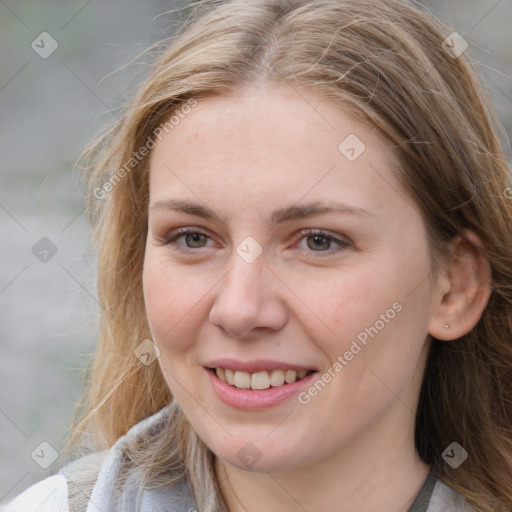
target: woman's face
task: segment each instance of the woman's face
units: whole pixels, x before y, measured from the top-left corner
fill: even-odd
[[[394,155],[389,143],[341,109],[312,94],[285,89],[246,91],[239,96],[204,98],[156,146],[151,156],[149,225],[143,275],[146,308],[153,339],[160,351],[158,360],[167,384],[197,433],[217,456],[234,466],[260,471],[277,471],[315,464],[345,450],[377,446],[404,438],[413,443],[414,415],[426,358],[427,327],[440,293],[432,277],[424,222],[412,200],[406,194],[393,173]]]

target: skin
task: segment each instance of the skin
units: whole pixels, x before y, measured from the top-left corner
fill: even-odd
[[[150,204],[143,281],[148,320],[155,343],[161,351],[158,361],[167,384],[197,433],[216,456],[215,468],[229,512],[258,510],[383,511],[407,510],[426,479],[429,469],[419,458],[414,447],[415,414],[430,335],[444,339],[455,338],[476,324],[489,295],[467,275],[481,279],[489,267],[465,241],[453,241],[459,267],[432,275],[424,220],[394,175],[395,153],[377,132],[314,94],[283,88],[246,89],[238,94],[203,99],[152,151],[150,166]],[[240,411],[222,402],[215,396],[203,363],[222,356],[241,360],[272,359],[315,368],[321,374],[348,350],[359,334],[378,320],[397,302],[403,307],[306,406],[294,397],[275,407],[254,411]],[[341,202],[369,213],[325,213],[271,224],[274,211],[289,206]],[[155,204],[170,199],[188,200],[211,210],[215,217],[208,219]],[[355,161],[349,161],[337,147],[349,134],[355,134],[367,147]],[[257,240],[264,252],[253,262],[248,264],[235,250],[248,235]],[[245,466],[236,453],[249,442],[256,446],[262,458],[251,468]],[[175,229],[188,227],[208,237],[181,237],[167,244]],[[343,245],[302,232],[309,228],[323,230]],[[450,321],[450,335],[442,326]]]

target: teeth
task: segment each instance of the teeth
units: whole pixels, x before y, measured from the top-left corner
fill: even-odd
[[[226,378],[226,382],[231,385],[234,385],[234,371],[232,370],[226,369],[225,372]]]
[[[284,371],[282,370],[273,370],[271,373],[270,381],[270,385],[275,387],[283,385],[285,381]]]
[[[294,370],[272,370],[271,372],[263,371],[252,373],[241,371],[237,371],[229,369],[216,368],[215,373],[220,380],[227,383],[232,386],[242,389],[264,390],[272,387],[276,387],[293,383],[305,377],[307,373],[305,370],[298,372]]]
[[[234,376],[234,386],[238,388],[245,389],[249,389],[251,386],[251,374],[241,371],[235,371]]]
[[[292,383],[296,381],[297,377],[297,372],[293,370],[287,370],[285,374],[285,381],[288,383]]]
[[[251,376],[250,387],[255,390],[259,390],[268,389],[270,386],[270,378],[266,370],[261,372],[253,373]]]

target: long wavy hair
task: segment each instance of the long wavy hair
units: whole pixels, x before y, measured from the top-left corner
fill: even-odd
[[[512,510],[512,198],[501,127],[481,85],[476,66],[466,54],[456,57],[442,41],[453,31],[414,3],[396,0],[226,0],[199,1],[173,38],[158,45],[158,56],[140,89],[125,107],[121,117],[94,140],[84,157],[88,183],[87,209],[98,253],[97,291],[101,307],[97,350],[91,363],[86,392],[76,409],[66,453],[75,454],[107,448],[139,421],[171,403],[172,415],[164,431],[127,448],[127,474],[138,472],[142,482],[171,482],[188,476],[200,512],[223,511],[223,503],[213,471],[213,454],[196,434],[173,399],[158,364],[143,365],[133,351],[150,335],[143,296],[142,273],[147,229],[149,154],[142,156],[140,151],[165,123],[170,130],[190,101],[227,93],[262,82],[310,91],[349,110],[381,132],[395,147],[399,162],[396,173],[413,201],[420,207],[428,233],[433,260],[441,263],[447,256],[448,241],[470,229],[482,240],[482,251],[492,266],[492,295],[477,326],[459,339],[447,343],[433,338],[416,415],[416,449],[425,463],[438,465],[440,479],[466,497],[467,501],[482,512]],[[470,454],[467,460],[455,470],[443,462],[441,454],[455,440]]]

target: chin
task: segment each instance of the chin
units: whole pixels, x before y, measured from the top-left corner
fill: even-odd
[[[216,449],[212,450],[220,460],[238,469],[245,471],[251,471],[259,473],[268,472],[279,472],[293,470],[308,465],[307,455],[300,456],[298,453],[298,447],[292,446],[286,447],[282,445],[276,450],[276,440],[272,443],[257,440],[251,441],[244,441],[229,439],[227,445],[223,445]]]

